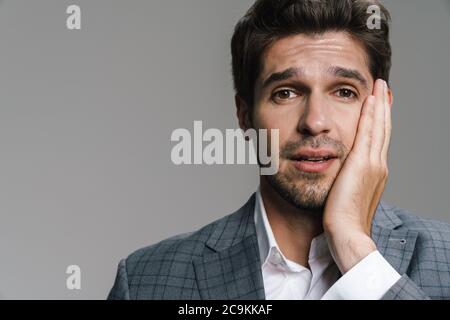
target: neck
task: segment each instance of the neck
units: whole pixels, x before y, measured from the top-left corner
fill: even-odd
[[[318,213],[314,213],[300,210],[282,198],[262,176],[260,184],[260,189],[262,198],[269,222],[278,245],[284,256],[288,259],[309,268],[308,261],[309,253],[312,240],[323,232],[322,221],[322,215]]]

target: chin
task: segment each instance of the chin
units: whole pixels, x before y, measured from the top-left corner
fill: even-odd
[[[330,188],[333,180],[322,174],[312,174],[308,173],[300,177],[297,175],[294,177],[279,172],[277,175],[267,177],[269,183],[272,187],[284,200],[300,210],[311,212],[317,214],[323,211]]]

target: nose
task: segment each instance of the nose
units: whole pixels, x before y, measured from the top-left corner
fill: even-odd
[[[305,106],[304,111],[299,121],[298,126],[298,130],[302,135],[309,136],[317,136],[325,133],[329,133],[331,121],[326,99],[320,96],[320,94],[311,93],[307,99]]]

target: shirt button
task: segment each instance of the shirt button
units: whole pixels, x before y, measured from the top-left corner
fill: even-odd
[[[278,252],[274,252],[274,253],[272,257],[272,262],[277,265],[282,263],[283,259],[280,253]]]

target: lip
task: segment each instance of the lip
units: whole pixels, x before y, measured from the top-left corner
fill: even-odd
[[[296,153],[290,158],[293,160],[299,160],[303,158],[326,158],[324,157],[333,158],[337,158],[337,155],[335,151],[330,149],[302,149]]]
[[[331,159],[321,162],[312,162],[308,161],[292,160],[293,162],[294,167],[298,170],[303,172],[316,173],[320,173],[325,171],[335,162],[337,158],[329,158]]]
[[[337,159],[337,155],[335,151],[330,149],[302,149],[296,153],[291,157],[291,161],[293,161],[294,167],[298,170],[303,172],[318,173],[326,171],[335,161]],[[319,162],[306,161],[305,158],[328,158],[327,160]]]

